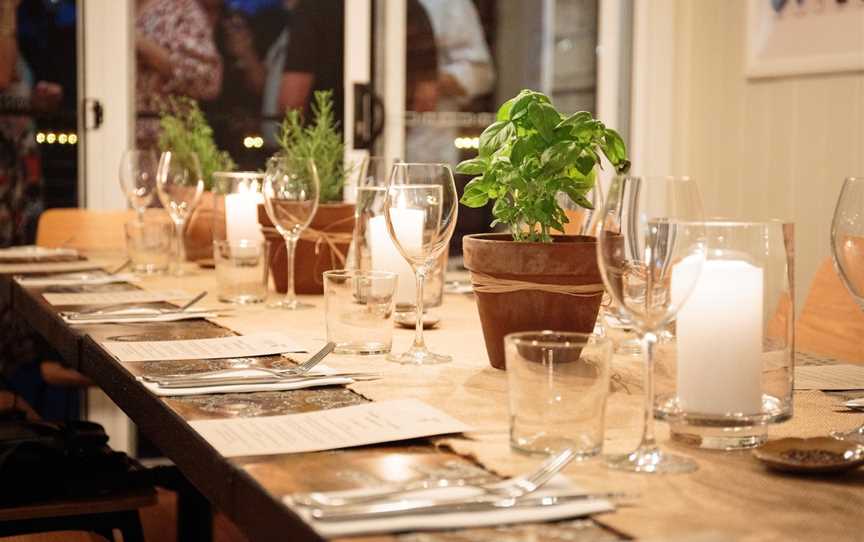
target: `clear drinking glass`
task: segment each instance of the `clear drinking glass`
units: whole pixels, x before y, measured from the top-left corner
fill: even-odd
[[[156,188],[156,175],[159,162],[155,151],[134,149],[124,151],[119,168],[119,175],[121,186],[131,206],[137,213],[139,222],[143,222],[145,210],[152,202]]]
[[[220,301],[241,304],[250,304],[263,302],[267,296],[267,292],[269,273],[269,243],[265,241],[251,240],[244,240],[235,241],[214,241],[214,261],[218,287],[218,297]]]
[[[860,308],[864,311],[864,178],[846,178],[837,202],[831,229],[831,246],[834,265],[842,281]],[[853,440],[864,444],[864,424],[856,429],[848,432],[833,432],[832,437]]]
[[[301,233],[309,224],[317,211],[320,185],[316,167],[312,160],[305,161],[277,155],[269,159],[263,187],[266,212],[277,230],[285,240],[287,260],[287,288],[285,298],[270,305],[270,307],[293,310],[312,307],[297,300],[294,287],[294,261],[296,245]]]
[[[173,273],[178,276],[189,274],[184,268],[186,253],[184,233],[186,224],[193,211],[200,199],[204,189],[204,184],[197,155],[191,153],[184,157],[170,151],[166,151],[161,154],[157,172],[157,191],[161,202],[171,218],[175,226],[176,236],[176,268]]]
[[[365,159],[360,168],[361,173],[357,188],[357,196],[355,212],[355,224],[351,265],[355,269],[387,271],[398,273],[399,278],[395,299],[395,308],[397,312],[413,313],[416,299],[416,288],[413,270],[399,252],[387,231],[384,205],[392,161],[380,157],[375,156]],[[424,288],[424,307],[428,309],[440,306],[443,300],[444,277],[447,258],[443,252],[437,265],[433,266],[426,278]]]
[[[588,458],[600,454],[603,443],[605,410],[609,387],[612,341],[597,335],[568,332],[545,331],[508,334],[504,339],[507,369],[510,421],[510,442],[513,449],[522,452],[549,455],[570,447],[580,458]]]
[[[124,226],[127,250],[133,272],[148,275],[165,273],[169,268],[172,240],[172,224],[166,221],[161,222],[155,221],[136,221],[127,222]]]
[[[347,270],[331,270],[323,273],[327,333],[327,340],[336,344],[335,353],[342,354],[368,355],[389,353],[392,347],[394,294],[397,282],[397,275],[391,272]]]
[[[399,163],[393,165],[384,205],[387,229],[400,254],[407,260],[415,274],[416,290],[416,314],[415,337],[412,347],[405,353],[391,355],[388,359],[400,363],[422,365],[449,362],[452,357],[429,352],[423,338],[424,283],[431,270],[448,246],[456,224],[458,209],[458,198],[451,168],[444,164],[421,164]]]
[[[673,319],[695,285],[705,254],[704,229],[700,223],[704,219],[701,197],[696,183],[688,177],[661,177],[657,178],[617,177],[613,181],[598,223],[606,225],[598,230],[598,262],[606,288],[623,313],[629,316],[642,338],[642,349],[645,360],[645,387],[644,427],[640,446],[628,455],[609,457],[607,463],[611,468],[650,473],[674,473],[694,471],[697,465],[689,459],[664,453],[657,446],[654,434],[654,350],[658,340],[657,335],[664,325]],[[677,297],[671,296],[671,279],[674,269],[685,262],[690,270],[677,284]],[[617,223],[621,229],[610,228],[609,223]]]

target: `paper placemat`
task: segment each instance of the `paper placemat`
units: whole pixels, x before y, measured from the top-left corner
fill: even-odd
[[[215,338],[169,341],[146,341],[130,342],[110,341],[101,343],[102,347],[122,362],[211,359],[270,355],[306,351],[305,347],[284,333],[273,332]]]
[[[80,293],[44,293],[43,296],[48,303],[52,305],[105,305],[129,303],[147,303],[174,300],[188,299],[194,296],[185,290],[167,290],[159,291],[137,290],[122,290],[124,291]]]
[[[0,263],[0,273],[5,274],[49,273],[80,271],[99,269],[104,268],[104,263],[102,263],[86,260],[74,260],[76,261],[60,262],[20,263]]]
[[[328,450],[469,431],[470,426],[417,399],[376,402],[327,410],[278,416],[193,421],[189,424],[225,457],[297,453]]]
[[[23,286],[28,287],[59,286],[96,285],[119,283],[132,283],[140,281],[139,277],[132,274],[125,273],[112,275],[108,274],[100,274],[76,272],[45,276],[39,276],[17,277],[16,281]]]
[[[864,366],[849,364],[836,364],[832,365],[818,365],[800,366],[795,368],[795,374],[794,389],[799,390],[820,390],[824,391],[837,390],[849,390],[864,389]]]
[[[0,249],[0,262],[9,262],[25,260],[30,261],[45,259],[68,258],[75,258],[79,255],[77,250],[66,248],[50,248],[32,245],[24,245],[4,248]]]

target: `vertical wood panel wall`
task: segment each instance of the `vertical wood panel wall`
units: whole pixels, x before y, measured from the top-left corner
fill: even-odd
[[[799,311],[820,262],[829,255],[829,233],[834,204],[845,176],[864,176],[864,73],[854,73],[747,80],[745,73],[746,22],[747,2],[743,0],[675,0],[673,15],[675,53],[671,59],[651,57],[651,62],[673,63],[669,89],[675,104],[668,126],[672,127],[671,148],[673,173],[687,172],[701,181],[708,214],[753,219],[781,218],[796,222],[796,285]],[[648,101],[669,101],[670,97],[651,96]]]

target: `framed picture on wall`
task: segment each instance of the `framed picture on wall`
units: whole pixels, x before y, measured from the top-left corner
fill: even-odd
[[[864,71],[864,0],[748,0],[746,63],[747,77],[755,78]]]

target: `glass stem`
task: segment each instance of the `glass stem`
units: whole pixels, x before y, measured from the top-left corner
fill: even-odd
[[[426,350],[423,333],[424,294],[424,286],[427,267],[419,267],[415,274],[416,282],[416,304],[415,309],[416,313],[415,328],[415,336],[413,345],[413,349]]]
[[[644,360],[644,388],[645,396],[643,433],[640,445],[640,448],[656,448],[656,443],[654,429],[654,416],[653,412],[654,402],[654,350],[657,343],[657,336],[651,331],[644,333],[641,341]]]
[[[286,250],[286,261],[287,265],[286,272],[286,288],[285,303],[294,303],[296,299],[294,281],[294,263],[296,247],[296,238],[291,236],[285,236]]]
[[[181,269],[186,259],[186,251],[184,235],[184,229],[185,221],[175,221],[176,238],[177,246],[177,267],[178,271]]]
[[[136,207],[137,216],[138,222],[143,224],[144,223],[145,213],[146,207]]]

